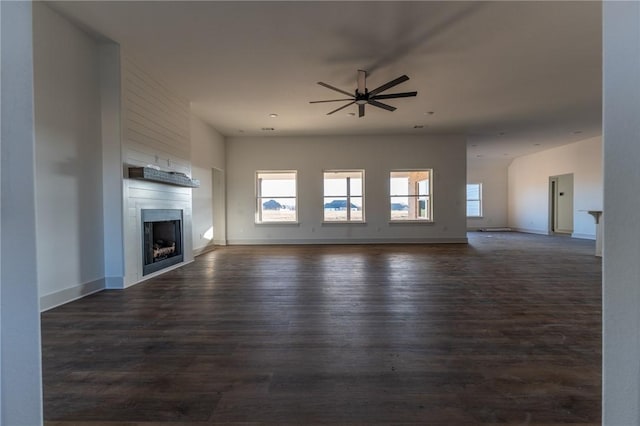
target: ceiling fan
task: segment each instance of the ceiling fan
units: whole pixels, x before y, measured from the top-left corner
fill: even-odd
[[[319,85],[349,96],[349,98],[317,101],[312,101],[309,103],[319,103],[332,102],[349,101],[350,102],[328,113],[330,115],[354,104],[358,104],[358,116],[362,118],[365,114],[365,105],[367,104],[390,111],[396,110],[396,107],[391,106],[381,102],[378,100],[408,97],[412,97],[417,95],[417,91],[388,94],[380,94],[383,92],[399,84],[409,80],[409,76],[404,75],[388,82],[370,91],[366,87],[366,79],[367,73],[363,70],[358,70],[357,75],[357,88],[354,95],[323,82],[318,82]]]

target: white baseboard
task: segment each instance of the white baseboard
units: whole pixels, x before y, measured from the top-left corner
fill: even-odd
[[[481,227],[477,228],[467,228],[467,231],[470,232],[508,232],[513,231],[513,229],[509,227]]]
[[[451,244],[467,244],[469,240],[465,237],[461,238],[405,238],[383,239],[243,239],[227,240],[228,245],[312,245],[317,244],[321,245],[328,244],[440,244],[444,243]]]
[[[227,241],[225,240],[218,240],[214,239],[213,241],[214,245],[224,246],[227,245]]]
[[[189,260],[164,269],[155,273],[146,276],[141,280],[125,285],[123,277],[107,277],[82,284],[39,297],[41,313],[43,312],[100,291],[107,289],[117,289],[121,290],[155,277],[193,262],[193,260]]]
[[[106,283],[104,278],[103,278],[82,284],[59,291],[46,295],[40,297],[40,310],[43,312],[86,296],[103,290],[106,288]]]
[[[216,245],[214,244],[208,244],[208,245],[198,248],[194,248],[193,251],[193,256],[196,257],[203,254],[208,252],[214,250]]]
[[[512,226],[512,230],[518,232],[534,234],[543,235],[550,235],[549,231],[536,229],[518,228],[513,228]]]
[[[126,284],[124,288],[128,288],[135,285],[139,284],[155,277],[157,277],[173,270],[180,268],[189,264],[195,260],[187,260],[185,261],[168,267],[153,273],[143,276],[140,280]]]
[[[573,238],[582,239],[592,240],[596,240],[596,236],[592,234],[573,233],[572,233],[571,237]]]

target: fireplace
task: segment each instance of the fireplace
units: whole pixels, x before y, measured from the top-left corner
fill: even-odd
[[[182,228],[182,210],[168,209],[142,209],[143,268],[143,275],[149,274],[179,263],[183,261]]]

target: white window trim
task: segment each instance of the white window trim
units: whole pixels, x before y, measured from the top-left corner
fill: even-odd
[[[325,169],[322,173],[322,181],[323,185],[322,198],[322,224],[366,224],[365,190],[365,169]],[[362,179],[362,201],[362,220],[353,220],[349,219],[351,215],[350,208],[347,209],[347,220],[325,220],[324,201],[326,197],[333,198],[342,197],[341,195],[333,196],[326,196],[324,189],[325,173],[361,173]],[[349,193],[350,191],[350,186],[347,181],[347,206],[350,206],[350,201],[351,197]]]
[[[483,183],[481,182],[470,182],[465,185],[465,190],[468,185],[478,185],[479,187],[479,199],[476,201],[479,201],[479,215],[469,216],[470,215],[465,216],[469,219],[482,219],[483,217]],[[466,198],[465,203],[465,213],[467,213],[467,204],[469,200],[469,199],[465,197]],[[473,200],[471,201],[475,201],[477,200]]]
[[[391,193],[390,181],[391,173],[396,172],[412,172],[429,171],[429,192],[428,196],[430,208],[430,215],[429,219],[420,218],[412,219],[391,219],[391,212],[389,209],[389,224],[414,224],[418,223],[425,224],[434,224],[434,216],[433,187],[433,168],[416,168],[414,169],[395,169],[389,170],[387,183],[389,183],[388,192],[389,207],[393,196]],[[418,193],[417,197],[419,197]]]
[[[298,170],[279,170],[269,169],[267,170],[256,170],[254,177],[254,198],[255,202],[254,223],[257,225],[299,225],[299,219],[298,212],[299,208],[298,185]],[[295,220],[291,221],[263,221],[259,220],[261,210],[260,207],[260,201],[262,198],[260,192],[259,177],[258,179],[259,174],[268,174],[270,173],[274,174],[283,173],[291,173],[295,174],[295,197],[276,197],[279,198],[288,198],[295,199],[296,203]]]

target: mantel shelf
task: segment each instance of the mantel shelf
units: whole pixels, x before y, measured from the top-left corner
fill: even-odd
[[[196,179],[192,179],[180,173],[159,170],[149,167],[129,167],[129,178],[145,180],[177,186],[183,187],[198,188],[200,185],[200,181]]]

